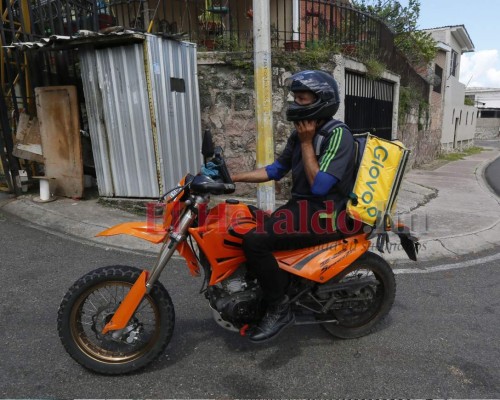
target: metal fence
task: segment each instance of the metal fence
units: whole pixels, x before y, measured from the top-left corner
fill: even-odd
[[[219,47],[245,49],[252,47],[252,25],[253,13],[251,0],[72,0],[9,0],[3,8],[3,20],[2,37],[3,43],[19,40],[26,40],[53,35],[74,35],[80,29],[98,31],[114,26],[122,26],[129,29],[174,35],[186,38],[208,48]],[[272,0],[270,9],[271,15],[272,45],[290,50],[313,47],[324,43],[357,46],[367,43],[379,45],[381,22],[369,15],[352,8],[345,1],[313,0]]]
[[[376,81],[369,79],[362,75],[350,72],[349,71],[346,75],[345,116],[344,120],[353,133],[360,133],[369,131],[370,133],[388,140],[393,139],[392,134],[393,112],[393,101],[394,83],[381,80]]]
[[[251,0],[164,0],[148,2],[144,1],[115,0],[100,9],[100,15],[109,15],[118,24],[128,28],[175,35],[197,42],[202,50],[251,50],[253,33],[252,27],[253,13]],[[275,0],[270,3],[271,37],[272,47],[287,50],[307,49],[325,45],[338,47],[346,52],[354,52],[367,46],[374,48],[380,44],[380,29],[381,22],[369,15],[352,8],[344,1],[314,0]]]

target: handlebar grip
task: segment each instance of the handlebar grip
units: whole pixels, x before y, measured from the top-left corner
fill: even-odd
[[[223,156],[223,152],[222,148],[219,146],[215,148],[214,153],[214,157],[217,161],[216,163],[224,183],[233,184],[233,183]]]

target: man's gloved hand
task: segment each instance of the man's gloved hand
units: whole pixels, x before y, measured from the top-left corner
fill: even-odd
[[[201,174],[202,174],[209,177],[213,179],[215,179],[219,177],[219,172],[216,164],[212,162],[208,162],[203,166],[201,168]]]

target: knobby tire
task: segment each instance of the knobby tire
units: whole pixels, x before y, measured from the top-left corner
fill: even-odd
[[[144,367],[152,362],[164,351],[173,334],[175,316],[172,301],[166,289],[160,282],[156,282],[149,294],[147,294],[131,320],[130,326],[136,321],[137,339],[131,338],[132,344],[122,341],[118,342],[111,340],[112,331],[104,335],[100,334],[103,326],[110,318],[130,288],[142,272],[140,269],[127,266],[109,266],[92,271],[77,280],[63,298],[58,313],[57,326],[60,339],[65,349],[73,359],[83,366],[97,373],[112,375],[128,373]],[[146,324],[139,320],[141,311],[144,307],[144,315],[152,314],[154,322]],[[146,342],[142,342],[141,332],[145,331],[147,326],[153,326],[151,335]],[[138,349],[133,348],[138,342]],[[113,347],[121,349],[113,351]],[[98,325],[99,318],[103,319]]]
[[[367,270],[371,271],[379,283],[377,291],[379,296],[378,300],[377,309],[372,314],[365,317],[367,320],[357,324],[354,317],[353,320],[338,318],[339,324],[329,323],[322,324],[323,328],[333,336],[344,339],[349,339],[358,338],[372,333],[387,315],[391,309],[394,302],[396,290],[396,284],[394,274],[388,263],[381,257],[371,252],[367,252],[342,272],[339,276],[335,278],[335,282],[340,282],[347,277],[354,275],[360,270]]]

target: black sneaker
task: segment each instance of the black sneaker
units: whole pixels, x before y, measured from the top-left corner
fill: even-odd
[[[295,319],[294,315],[291,310],[289,303],[288,301],[275,305],[270,305],[267,310],[264,316],[257,326],[252,329],[249,335],[249,339],[251,342],[258,343],[264,342],[273,338],[279,334],[284,328],[294,323]]]

